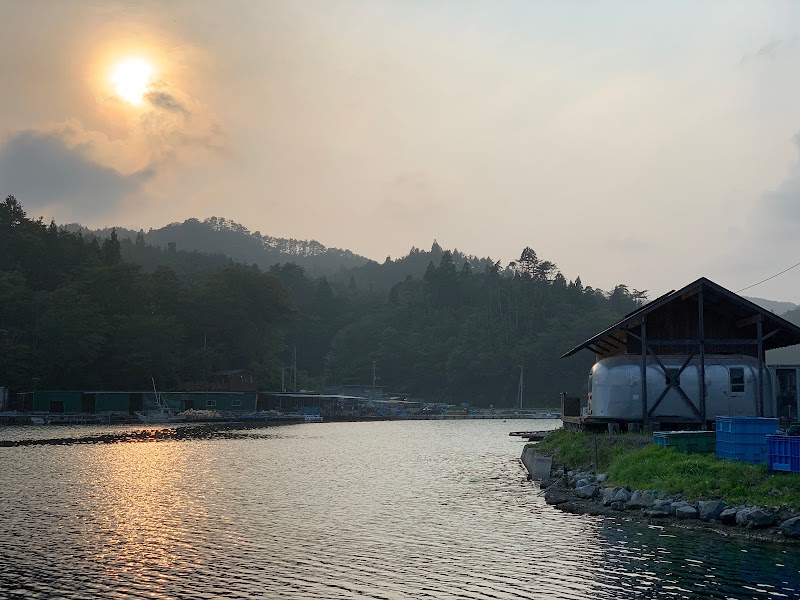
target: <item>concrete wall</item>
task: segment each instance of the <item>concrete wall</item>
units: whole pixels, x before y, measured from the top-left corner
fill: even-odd
[[[536,453],[535,447],[530,446],[526,446],[522,453],[521,460],[530,475],[531,479],[539,481],[549,477],[552,465],[552,457],[546,456]]]

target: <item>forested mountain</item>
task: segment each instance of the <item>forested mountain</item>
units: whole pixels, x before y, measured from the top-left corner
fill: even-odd
[[[377,291],[388,291],[392,286],[405,280],[408,276],[417,277],[422,277],[431,262],[438,265],[441,260],[445,250],[434,240],[430,251],[426,251],[413,247],[409,254],[394,260],[389,257],[382,263],[370,261],[360,266],[340,270],[331,277],[333,281],[343,284],[349,284],[352,280],[360,289],[371,289]],[[469,262],[472,269],[482,270],[489,267],[494,268],[495,262],[490,258],[481,258],[466,255],[454,249],[451,254],[451,258],[456,268],[460,270],[465,262]]]
[[[792,347],[781,348],[767,352],[767,364],[800,364],[800,346],[790,346]],[[800,327],[800,308],[796,308],[780,315],[783,318]]]
[[[195,381],[225,364],[245,365],[257,371],[268,387],[276,384],[270,378],[280,366],[283,347],[281,328],[295,315],[289,294],[275,277],[247,266],[224,264],[188,284],[165,266],[145,275],[138,265],[123,262],[116,233],[99,244],[97,237],[89,239],[27,218],[20,204],[10,196],[0,206],[0,381],[16,390],[38,388],[107,389],[143,389],[152,375],[165,388],[179,388],[184,381]],[[214,341],[203,348],[206,337]]]
[[[331,282],[349,286],[352,279],[360,290],[386,291],[409,276],[421,277],[431,261],[438,265],[444,251],[435,240],[429,252],[412,247],[408,255],[394,260],[388,257],[382,264],[357,255],[348,250],[326,247],[315,241],[277,238],[250,231],[242,225],[223,218],[212,217],[203,221],[191,219],[146,232],[121,228],[113,228],[122,244],[123,259],[152,269],[156,253],[137,251],[147,245],[157,247],[173,256],[179,251],[216,255],[249,265],[256,264],[264,271],[274,264],[292,262],[303,268],[312,277],[327,276]],[[468,256],[454,249],[451,256],[458,269],[468,260],[474,269],[482,269],[495,263],[491,259]],[[80,232],[86,237],[95,236],[102,240],[111,236],[112,228],[92,230],[76,223],[61,226],[67,231]],[[196,255],[181,259],[184,271],[202,269],[203,260]]]
[[[798,305],[790,302],[776,301],[762,298],[743,296],[748,300],[780,316],[781,316],[790,311],[798,310]]]
[[[348,250],[327,247],[316,241],[279,238],[263,235],[258,231],[252,232],[243,225],[224,218],[212,217],[204,220],[189,219],[181,223],[173,223],[159,229],[151,229],[145,233],[122,228],[113,228],[120,240],[129,239],[134,242],[141,235],[145,243],[167,249],[225,255],[238,262],[250,265],[254,264],[265,270],[274,264],[290,261],[302,266],[306,271],[315,276],[331,274],[338,270],[359,266],[368,262],[366,258],[359,256]],[[75,223],[62,226],[67,231],[80,231],[85,237],[90,235],[105,239],[110,236],[112,228],[92,230]]]
[[[557,404],[559,392],[583,393],[589,368],[593,361],[591,354],[560,360],[560,355],[639,305],[644,294],[619,285],[610,295],[582,285],[579,279],[568,283],[550,261],[540,261],[533,250],[526,247],[519,262],[513,264],[506,276],[496,264],[475,272],[468,261],[458,270],[449,251],[444,251],[438,267],[430,262],[423,279],[410,277],[392,288],[387,301],[340,329],[332,340],[329,356],[330,366],[341,381],[365,381],[372,359],[379,363],[382,382],[390,387],[438,398],[474,400],[484,405],[511,402],[516,392],[520,366],[525,366],[527,401],[539,406]]]
[[[279,389],[281,368],[289,368],[292,351],[297,350],[298,388],[317,389],[325,383],[370,383],[375,360],[381,386],[429,400],[513,405],[521,365],[525,367],[527,406],[557,405],[559,393],[582,394],[592,357],[590,353],[563,360],[561,354],[641,304],[645,294],[619,284],[610,294],[563,278],[553,262],[540,259],[530,247],[506,267],[486,259],[475,259],[434,246],[429,253],[415,250],[401,259],[351,272],[345,277],[311,277],[296,261],[277,263],[264,270],[256,264],[241,264],[224,255],[183,251],[177,243],[161,248],[148,244],[144,233],[122,241],[114,230],[103,240],[28,218],[17,200],[10,196],[0,205],[0,385],[10,385],[13,391],[49,388],[98,389],[143,389],[152,375],[162,389],[179,389],[220,369],[247,368],[256,372],[260,389]],[[368,272],[376,279],[359,277]]]

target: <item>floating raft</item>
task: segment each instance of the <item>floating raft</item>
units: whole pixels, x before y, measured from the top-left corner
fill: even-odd
[[[513,436],[527,438],[528,441],[540,441],[550,432],[534,431],[519,431],[517,432],[510,432],[508,436]]]

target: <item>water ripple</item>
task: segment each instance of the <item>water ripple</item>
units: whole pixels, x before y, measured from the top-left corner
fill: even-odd
[[[157,443],[18,444],[0,449],[0,598],[152,598],[466,599],[506,600],[524,598],[799,598],[800,559],[792,549],[636,524],[625,520],[568,515],[548,507],[524,477],[518,458],[522,445],[508,438],[508,430],[546,426],[546,422],[419,422],[314,424],[262,429],[224,429],[196,434],[165,433]],[[69,438],[115,437],[117,441],[138,437],[133,430],[67,432]],[[41,439],[59,439],[52,431],[41,433]]]

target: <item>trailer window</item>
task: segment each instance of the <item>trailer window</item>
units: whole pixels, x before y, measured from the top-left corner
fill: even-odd
[[[729,369],[731,392],[733,394],[742,394],[745,390],[744,373],[744,369],[740,367],[735,367]]]

